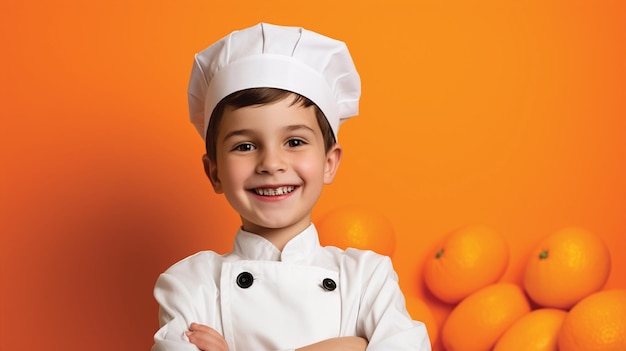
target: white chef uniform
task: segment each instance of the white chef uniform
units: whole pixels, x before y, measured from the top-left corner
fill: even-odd
[[[198,349],[184,335],[192,322],[208,325],[223,335],[231,351],[279,351],[290,350],[339,336],[360,336],[369,339],[368,351],[431,350],[424,323],[412,321],[406,310],[405,303],[389,258],[367,251],[351,249],[343,251],[333,247],[321,247],[313,225],[296,236],[280,251],[263,237],[240,230],[236,237],[233,252],[224,256],[205,250],[174,265],[159,277],[155,289],[155,296],[160,305],[160,328],[156,334],[153,351],[181,351]],[[202,137],[206,138],[211,116],[216,105],[229,94],[249,88],[265,87],[282,89],[305,96],[318,106],[328,121],[336,140],[339,126],[346,120],[358,114],[358,106],[361,90],[360,79],[345,43],[299,27],[287,27],[261,23],[252,27],[233,32],[196,55],[188,88],[190,119]]]
[[[369,339],[368,351],[432,350],[424,324],[411,319],[406,310],[404,298],[399,288],[390,258],[369,251],[350,249],[344,251],[334,247],[321,247],[316,230],[313,224],[287,244],[282,252],[261,236],[240,230],[237,234],[232,253],[219,255],[211,251],[203,251],[178,262],[159,277],[153,294],[160,305],[160,328],[155,336],[153,351],[173,351],[198,350],[184,335],[192,322],[208,325],[223,335],[231,351],[266,351],[291,350],[323,340],[341,336],[360,336]]]

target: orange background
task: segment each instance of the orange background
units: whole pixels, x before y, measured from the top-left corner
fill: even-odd
[[[343,204],[365,203],[384,213],[395,225],[398,245],[393,260],[407,298],[425,297],[441,322],[450,308],[435,301],[425,290],[419,274],[424,258],[449,231],[469,223],[484,223],[504,234],[511,246],[511,263],[503,280],[518,281],[527,252],[541,238],[565,226],[581,226],[601,236],[610,247],[614,266],[606,287],[626,288],[626,101],[626,2],[618,1],[441,2],[437,1],[221,1],[7,1],[0,13],[1,46],[0,209],[0,350],[146,350],[157,327],[157,306],[150,293],[158,274],[176,261],[203,248],[227,252],[239,220],[222,198],[213,194],[201,168],[202,141],[187,120],[186,87],[194,53],[231,31],[261,22],[303,26],[347,42],[364,82],[360,116],[343,125],[339,138],[346,155],[336,182],[325,190],[314,217]]]

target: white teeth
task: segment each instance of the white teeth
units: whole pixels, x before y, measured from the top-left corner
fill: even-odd
[[[283,186],[285,187],[271,188],[258,188],[254,189],[254,192],[259,195],[266,196],[274,196],[283,195],[292,192],[295,188],[295,186]]]

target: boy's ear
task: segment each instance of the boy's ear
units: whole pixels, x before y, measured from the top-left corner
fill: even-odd
[[[328,152],[326,155],[326,160],[324,174],[324,184],[330,184],[332,183],[339,166],[342,156],[342,149],[339,144],[335,144]]]
[[[214,162],[209,158],[207,154],[203,154],[202,161],[204,166],[204,170],[212,185],[215,192],[219,194],[223,192],[220,180],[219,181],[216,162]]]

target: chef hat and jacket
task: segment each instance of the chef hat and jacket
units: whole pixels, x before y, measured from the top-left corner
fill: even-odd
[[[412,319],[407,312],[404,298],[390,259],[371,251],[352,249],[343,250],[320,245],[316,228],[312,225],[288,242],[282,251],[263,237],[240,229],[236,236],[232,252],[222,255],[207,250],[183,259],[161,274],[156,283],[154,295],[160,307],[159,313],[160,329],[155,333],[153,351],[197,351],[184,334],[192,322],[204,324],[218,331],[228,343],[230,351],[288,351],[327,339],[343,336],[359,336],[368,339],[368,351],[426,351],[431,349],[425,325]],[[212,112],[219,101],[230,94],[245,89],[262,87],[279,88],[303,95],[313,101],[327,117],[336,139],[339,124],[358,113],[360,79],[344,43],[301,28],[276,26],[263,23],[230,34],[196,55],[188,90],[191,121],[204,139]]]

